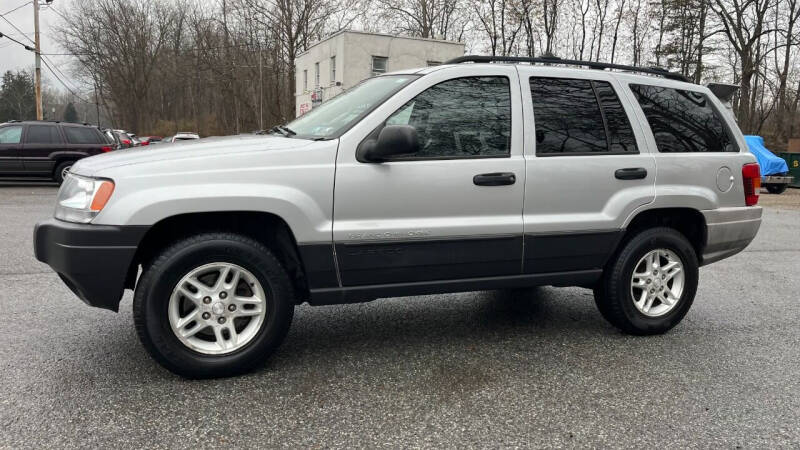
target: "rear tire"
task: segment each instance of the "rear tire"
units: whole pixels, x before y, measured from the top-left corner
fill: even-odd
[[[289,330],[294,311],[294,292],[288,275],[276,257],[261,243],[244,236],[228,233],[205,233],[182,240],[162,252],[144,270],[134,293],[133,314],[137,333],[144,347],[157,362],[172,372],[187,378],[211,378],[238,375],[262,365],[281,343]],[[258,309],[249,303],[261,305]]]
[[[780,194],[787,190],[788,184],[777,184],[773,183],[771,184],[766,184],[766,187],[769,193],[774,194]]]
[[[661,334],[671,329],[681,321],[693,303],[698,281],[698,261],[694,249],[685,236],[671,228],[660,227],[643,230],[628,239],[606,267],[601,281],[594,289],[595,302],[602,316],[613,325],[626,333],[636,335],[648,335]]]
[[[74,164],[74,161],[66,161],[59,163],[56,167],[54,171],[53,177],[56,182],[60,185],[62,184],[66,175]]]

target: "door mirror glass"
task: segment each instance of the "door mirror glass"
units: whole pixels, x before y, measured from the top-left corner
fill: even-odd
[[[359,160],[367,162],[381,162],[389,160],[395,157],[406,156],[411,156],[419,151],[418,136],[415,128],[408,125],[387,125],[381,129],[377,139],[365,141],[359,150],[360,155]]]

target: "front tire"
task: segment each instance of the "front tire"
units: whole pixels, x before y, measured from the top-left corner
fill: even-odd
[[[644,230],[630,238],[606,267],[602,280],[594,290],[595,302],[603,317],[623,332],[635,335],[651,335],[664,333],[679,323],[691,307],[697,288],[699,268],[695,250],[684,235],[671,228],[659,227]]]
[[[261,365],[277,349],[287,333],[293,317],[294,293],[289,277],[277,258],[262,243],[241,235],[226,233],[207,233],[184,239],[165,250],[146,267],[136,288],[133,307],[135,327],[141,342],[154,359],[173,373],[189,378],[209,378],[231,376],[247,372]]]

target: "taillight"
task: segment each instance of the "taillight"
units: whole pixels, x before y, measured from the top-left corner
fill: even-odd
[[[142,141],[141,144],[142,146],[146,146],[149,145],[149,141]]]
[[[742,169],[743,187],[744,187],[745,201],[746,206],[752,206],[758,204],[759,194],[761,185],[760,166],[756,163],[750,163],[743,165]]]
[[[126,139],[121,142],[125,145],[130,145],[131,143],[131,141]]]
[[[104,146],[100,149],[104,152],[108,152],[112,151],[112,147],[108,146]]]

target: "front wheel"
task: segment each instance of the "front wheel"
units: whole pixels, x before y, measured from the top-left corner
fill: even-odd
[[[292,321],[294,300],[292,285],[286,272],[275,256],[259,242],[240,235],[224,233],[211,233],[199,235],[180,241],[157,256],[145,270],[137,286],[134,298],[134,320],[140,340],[154,359],[174,373],[189,378],[206,378],[237,375],[251,370],[264,362],[283,340]]]
[[[648,335],[664,333],[679,323],[689,310],[694,299],[698,281],[698,261],[694,249],[685,236],[673,229],[660,227],[641,231],[626,242],[621,250],[605,269],[602,280],[594,291],[596,304],[601,313],[610,323],[626,333],[638,335]]]

